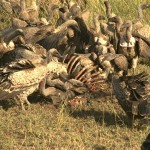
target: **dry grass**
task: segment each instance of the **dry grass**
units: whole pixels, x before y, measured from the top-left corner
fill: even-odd
[[[93,149],[97,150],[101,149],[105,149],[109,150],[114,149],[131,149],[136,150],[140,149],[140,145],[146,136],[149,132],[149,128],[141,128],[137,127],[131,128],[130,120],[129,120],[116,101],[109,97],[100,99],[98,98],[91,99],[91,105],[87,106],[77,109],[71,110],[63,106],[58,109],[54,109],[50,104],[46,104],[40,103],[32,104],[31,109],[24,112],[19,111],[16,107],[11,107],[6,111],[3,109],[0,110],[1,121],[0,124],[0,149],[5,150],[18,150],[16,149],[25,150],[41,150],[60,149],[65,150],[74,149],[76,150],[81,149],[85,149],[89,150]]]
[[[6,109],[8,105],[7,101],[1,102],[0,115],[1,116],[0,123],[0,150],[50,150],[54,149],[59,150],[86,150],[128,150],[140,150],[141,144],[147,135],[150,131],[150,127],[138,127],[140,126],[131,127],[131,121],[125,114],[114,98],[108,96],[100,98],[96,97],[91,99],[91,104],[86,106],[82,106],[79,108],[71,110],[63,106],[58,109],[53,108],[51,104],[46,101],[45,99],[41,98],[39,102],[35,102],[34,98],[31,98],[31,109],[24,112],[20,111],[17,107],[10,106],[10,108]],[[110,0],[113,7],[114,12],[123,16],[123,18],[136,19],[136,7],[139,2],[142,2],[142,0],[138,0],[132,1],[132,4],[129,4],[131,0],[126,0],[122,1],[118,0]],[[87,8],[92,12],[104,13],[104,9],[103,2],[99,0],[94,0],[92,1],[88,0]],[[0,29],[4,28],[9,25],[10,20],[9,14],[1,9],[0,10],[0,16],[2,20],[0,24]],[[140,64],[138,68],[137,72],[146,71],[148,74],[150,71],[150,67]],[[148,9],[145,13],[145,23],[150,23],[150,12]],[[42,5],[44,9],[41,15],[43,15],[47,12],[45,10],[46,6]],[[144,0],[144,2],[148,2],[148,0]]]

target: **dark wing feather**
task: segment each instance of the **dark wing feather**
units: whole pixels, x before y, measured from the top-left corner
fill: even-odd
[[[148,81],[148,75],[145,73],[143,72],[139,74],[134,76],[130,76],[122,77],[122,78],[120,81],[119,77],[118,80],[115,76],[113,79],[113,86],[114,92],[119,103],[127,114],[130,116],[132,116],[134,115],[139,118],[143,117],[147,117],[146,118],[150,116],[150,84]],[[125,85],[124,87],[122,86]],[[122,80],[122,83],[121,81]]]
[[[56,50],[59,46],[59,44],[60,42],[67,33],[67,28],[66,30],[58,32],[52,34],[37,42],[37,43],[41,45],[47,50],[51,49],[52,48],[56,48]]]
[[[32,62],[26,59],[18,59],[14,62],[12,62],[6,65],[8,66],[4,67],[3,71],[6,72],[13,72],[26,69],[32,68],[36,67],[32,64]]]

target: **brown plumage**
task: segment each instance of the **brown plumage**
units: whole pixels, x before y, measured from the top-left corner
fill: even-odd
[[[17,28],[22,28],[27,26],[29,24],[27,22],[22,20],[18,18],[12,18],[12,27]]]
[[[9,33],[2,36],[3,41],[7,44],[5,45],[8,45],[12,39],[13,41],[17,36],[21,35],[20,36],[24,37],[24,33],[22,29],[14,29],[13,31],[9,32]]]
[[[142,118],[149,120],[150,118],[150,84],[148,80],[148,75],[143,72],[139,74],[134,76],[128,76],[121,78],[120,78],[116,76],[113,77],[113,82],[112,82],[114,93],[118,101],[118,102],[129,117]]]
[[[24,33],[25,44],[26,43],[32,43],[32,44],[36,43],[41,40],[50,35],[54,32],[54,26],[50,24],[46,25],[45,25],[33,27],[27,27],[23,29]]]
[[[90,47],[89,45],[88,52],[92,52],[92,51],[96,53],[98,55],[109,53],[111,53],[115,54],[115,49],[114,49],[112,44],[110,44],[110,40],[109,35],[105,34],[104,35],[101,31],[100,24],[99,20],[104,19],[104,17],[99,15],[94,15],[94,28],[93,32],[94,30],[93,36],[94,34],[94,45],[93,43]]]
[[[73,18],[72,17],[72,16],[70,12],[69,11],[68,7],[66,6],[59,8],[59,17],[56,23],[56,27],[60,26],[62,24],[68,20]]]
[[[150,4],[139,4],[138,9],[138,20],[133,26],[133,31],[134,33],[138,33],[144,37],[150,39],[150,26],[148,24],[144,24],[142,23],[143,15],[143,10],[149,8],[150,8]],[[141,53],[139,54],[143,57],[150,58],[150,48],[148,44],[144,42],[141,38],[139,41],[139,49]]]
[[[128,63],[129,61],[129,68],[132,68],[133,70],[133,74],[135,74],[135,70],[137,66],[138,60],[140,53],[139,45],[139,41],[135,41],[137,40],[132,36],[132,21],[128,20],[124,23],[123,27],[125,28],[125,33],[120,34],[120,37],[118,45],[118,53],[122,54],[127,57]]]
[[[33,49],[29,49],[22,47],[16,49],[4,54],[0,66],[1,67],[0,72],[0,99],[16,99],[20,104],[22,109],[24,110],[24,103],[30,104],[27,99],[28,96],[38,89],[38,86],[41,80],[46,77],[47,73],[53,74],[54,72],[58,73],[60,71],[65,71],[62,64],[51,60],[52,59],[48,57],[50,56],[54,57],[53,56],[53,52],[49,51],[47,55],[47,57],[43,57],[42,53],[46,52],[46,50],[42,50],[42,46],[39,50],[37,46],[36,46],[34,52]]]
[[[106,15],[108,19],[112,17],[113,17],[112,12],[111,6],[108,0],[105,0],[104,3],[106,10]]]
[[[36,0],[32,1],[31,8],[28,8],[27,9],[25,0],[20,0],[21,13],[20,11],[19,15],[19,19],[20,19],[27,22],[27,23],[34,22],[38,22],[39,21],[39,17],[38,8],[35,1]]]
[[[39,92],[46,97],[50,98],[52,101],[54,106],[59,106],[61,104],[73,99],[76,95],[80,95],[86,93],[84,92],[88,92],[88,90],[86,86],[81,82],[77,80],[73,79],[68,79],[68,80],[64,82],[59,79],[52,79],[47,81],[46,78],[40,82],[39,87]]]
[[[143,10],[149,8],[150,8],[150,4],[139,4],[138,7],[138,19],[141,20],[143,19]]]
[[[67,21],[55,29],[53,33],[51,35],[47,36],[43,39],[37,42],[41,45],[48,50],[52,48],[56,48],[62,55],[64,53],[66,49],[72,50],[71,49],[73,48],[71,47],[77,44],[74,44],[78,42],[78,34],[80,34],[79,28],[77,22],[74,20],[69,20]]]
[[[142,143],[141,150],[148,150],[150,146],[150,133],[149,133],[146,138],[144,142]]]
[[[78,40],[77,51],[75,52],[80,53],[84,53],[84,51],[87,45],[92,41],[93,43],[94,39],[94,36],[93,38],[92,34],[89,29],[87,25],[85,20],[88,20],[89,18],[89,12],[82,12],[80,6],[76,3],[72,2],[71,1],[69,10],[73,18],[78,24],[81,34],[80,35],[80,40]]]
[[[139,48],[141,52],[141,56],[147,57],[150,58],[149,55],[147,56],[144,55],[147,53],[149,54],[150,52],[150,46],[148,45],[141,39],[140,41],[139,39]],[[143,36],[149,39],[150,39],[150,26],[149,25],[145,25],[145,26],[139,29],[138,30],[137,32]]]
[[[48,13],[48,15],[46,19],[48,24],[52,22],[51,21],[53,18],[55,10],[59,9],[59,6],[56,4],[50,4],[47,9]]]
[[[0,67],[1,65],[0,74],[0,98],[1,100],[5,99],[9,99],[12,98],[16,100],[20,103],[22,109],[24,110],[24,103],[30,104],[27,99],[27,96],[34,92],[38,87],[38,83],[44,78],[48,70],[47,61],[46,59],[41,57],[33,52],[30,51],[30,50],[18,48],[9,52],[5,53],[3,57],[1,58],[1,62]]]
[[[61,63],[56,61],[51,61],[51,70],[49,70],[49,75],[40,82],[39,87],[39,92],[46,97],[50,98],[55,106],[57,106],[65,100],[66,100],[73,97],[71,96],[75,96],[75,94],[69,90],[67,86],[65,85],[65,81],[60,78],[63,75],[67,76],[68,79],[68,72],[67,74],[66,64]]]
[[[116,17],[116,16],[113,12],[112,14],[112,9],[110,8],[112,8],[109,1],[107,0],[105,0],[104,3],[106,11],[106,14],[108,21],[107,23],[103,22],[100,23],[100,26],[102,34],[107,35],[109,38],[110,43],[114,46],[115,50],[117,46],[116,44],[117,40],[117,38],[118,38],[116,34],[115,25],[115,23],[113,22],[110,21],[112,20],[108,20],[114,17]]]
[[[118,53],[118,45],[120,38],[121,34],[120,36],[121,32],[121,30],[123,22],[122,18],[119,16],[115,16],[108,19],[108,20],[110,24],[109,25],[107,29],[108,31],[108,35],[110,38],[110,43],[115,47],[113,48],[117,51],[115,52]],[[111,23],[115,23],[115,25],[113,24]]]
[[[100,55],[98,58],[98,64],[99,66],[102,70],[103,74],[103,78],[106,79],[108,78],[108,75],[113,73],[114,75],[114,73],[119,75],[120,76],[126,75],[128,71],[128,62],[125,56],[121,54],[117,54],[107,53],[108,54]]]
[[[41,94],[52,99],[54,105],[58,105],[62,103],[64,103],[64,101],[73,99],[76,96],[84,94],[88,92],[93,92],[101,90],[99,89],[103,90],[106,86],[105,80],[101,78],[100,73],[97,67],[97,66],[92,65],[90,59],[88,62],[89,56],[84,58],[84,60],[82,60],[83,56],[82,56],[81,60],[79,55],[77,54],[65,59],[64,62],[66,63],[61,63],[57,62],[57,67],[54,67],[59,70],[55,70],[49,75],[40,83],[39,90]],[[86,59],[88,61],[83,61]]]
[[[14,49],[15,45],[13,41],[15,38],[19,36],[24,37],[24,35],[23,30],[19,29],[15,29],[13,30],[9,30],[3,33],[3,31],[0,37],[0,59],[3,55],[3,54],[13,49]]]

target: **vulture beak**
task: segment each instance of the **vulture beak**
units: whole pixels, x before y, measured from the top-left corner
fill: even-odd
[[[61,54],[58,52],[59,53],[55,53],[54,56],[60,59],[62,59],[63,58]]]
[[[74,30],[79,34],[81,33],[81,31],[78,25],[71,25],[70,27]]]
[[[101,20],[105,20],[106,18],[102,15],[100,15],[98,19]]]

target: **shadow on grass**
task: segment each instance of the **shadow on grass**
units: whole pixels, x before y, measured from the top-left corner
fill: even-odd
[[[104,124],[107,126],[118,125],[120,126],[125,125],[130,128],[131,126],[132,128],[131,120],[126,116],[121,114],[117,114],[117,116],[114,114],[110,112],[104,111],[100,111],[102,110],[97,111],[93,109],[89,109],[91,110],[80,110],[72,112],[70,115],[75,118],[82,118],[87,119],[89,117],[94,117],[94,118],[97,123]]]
[[[91,148],[94,150],[106,150],[106,147],[97,145],[95,145]]]
[[[11,101],[7,100],[0,100],[0,107],[1,107],[6,111],[10,108],[16,105]]]
[[[43,96],[37,92],[35,92],[29,96],[28,97],[29,102],[32,104],[33,103],[34,104],[38,103],[43,104],[47,104],[52,103],[51,99],[49,98],[47,98]]]
[[[48,104],[52,103],[50,99],[48,98],[46,98],[41,95],[37,92],[35,92],[29,96],[28,99],[31,104],[33,104],[40,103],[41,105],[44,104]],[[2,107],[6,112],[9,108],[17,106],[16,101],[12,99],[13,100],[0,100],[0,107]]]

